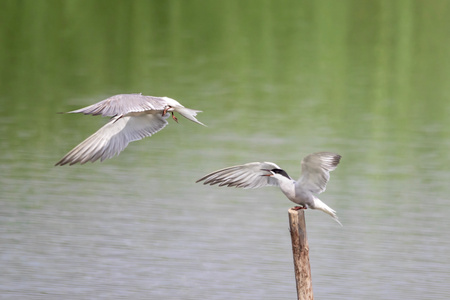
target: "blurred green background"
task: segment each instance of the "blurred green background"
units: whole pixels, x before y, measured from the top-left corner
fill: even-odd
[[[0,4],[0,241],[1,259],[0,292],[8,299],[61,299],[99,298],[222,299],[290,299],[296,296],[286,212],[291,205],[276,188],[252,191],[206,187],[193,182],[212,170],[257,160],[275,161],[295,179],[299,174],[301,157],[316,151],[335,151],[344,156],[321,199],[336,210],[345,228],[341,229],[321,212],[307,211],[314,293],[318,299],[446,299],[449,293],[448,232],[450,161],[450,103],[450,2],[445,0],[291,1],[86,1],[2,0]],[[209,127],[204,129],[182,118],[151,138],[130,144],[120,156],[102,163],[57,168],[52,166],[68,151],[106,122],[100,117],[55,114],[86,106],[121,92],[173,97],[187,107],[205,111],[197,117]]]

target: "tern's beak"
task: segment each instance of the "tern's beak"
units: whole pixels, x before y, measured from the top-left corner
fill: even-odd
[[[273,176],[274,174],[271,170],[267,169],[262,169],[260,170],[265,171],[269,173],[270,174],[263,174],[260,176]]]

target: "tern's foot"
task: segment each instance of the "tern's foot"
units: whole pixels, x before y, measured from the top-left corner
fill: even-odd
[[[305,206],[296,206],[291,209],[296,210],[307,209],[307,207]]]
[[[172,111],[172,116],[173,120],[177,122],[178,124],[178,120],[173,113]]]

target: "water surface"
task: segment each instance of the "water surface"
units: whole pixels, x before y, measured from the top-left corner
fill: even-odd
[[[6,299],[294,299],[295,289],[287,211],[292,205],[277,189],[243,190],[205,186],[193,182],[214,169],[252,161],[274,161],[295,178],[299,176],[301,157],[316,151],[335,151],[343,157],[321,199],[337,211],[344,228],[319,211],[306,211],[314,294],[319,299],[448,299],[450,278],[449,205],[450,87],[450,38],[448,34],[450,5],[447,1],[318,1],[314,2],[238,1],[211,2],[207,1],[92,1],[88,2],[8,1],[1,4],[0,51],[0,254],[0,294]],[[209,127],[201,127],[180,117],[180,124],[173,123],[152,137],[129,145],[121,155],[106,162],[67,167],[52,166],[68,151],[107,121],[99,117],[55,114],[94,103],[114,94],[134,92],[175,98],[188,107],[205,111],[197,117]]]

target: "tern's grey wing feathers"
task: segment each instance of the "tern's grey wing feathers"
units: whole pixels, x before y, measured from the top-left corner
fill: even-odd
[[[337,154],[329,152],[319,152],[308,155],[304,158],[301,163],[302,169],[302,173],[297,185],[313,193],[321,193],[326,190],[326,185],[329,180],[330,176],[329,172],[335,170],[340,161],[341,156]]]
[[[67,113],[79,113],[95,115],[109,116],[111,117],[121,115],[125,115],[132,112],[140,112],[152,110],[163,111],[166,105],[164,97],[145,96],[140,94],[120,94],[108,98],[97,103],[77,110],[70,111]]]
[[[202,183],[212,185],[219,184],[219,186],[223,186],[245,188],[257,188],[269,185],[278,186],[278,181],[270,176],[263,176],[268,174],[268,172],[263,170],[280,169],[276,164],[269,162],[254,162],[246,164],[234,166],[215,171],[206,175],[195,182],[205,181]]]
[[[93,162],[99,159],[102,161],[118,154],[131,142],[150,136],[164,128],[169,123],[159,114],[146,114],[138,116],[113,117],[110,121],[64,156],[56,165],[74,164],[77,163],[83,164],[89,161]]]

